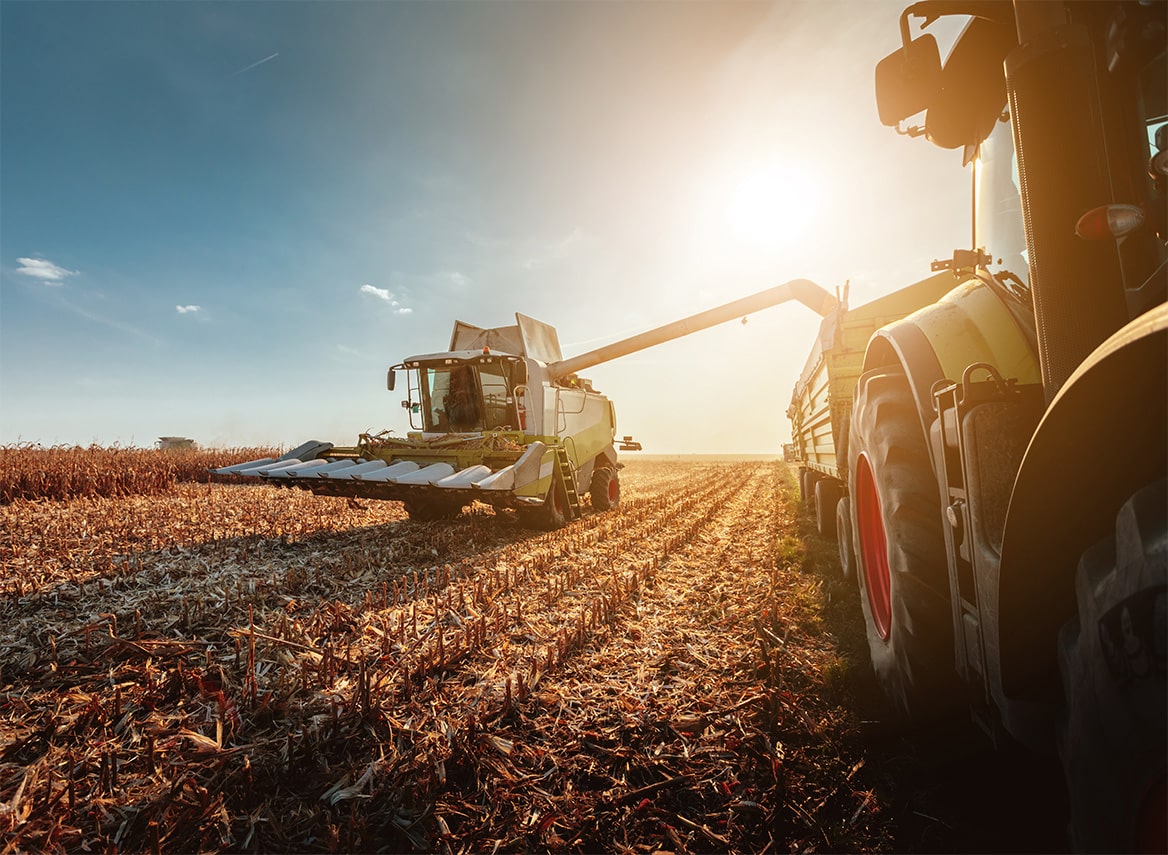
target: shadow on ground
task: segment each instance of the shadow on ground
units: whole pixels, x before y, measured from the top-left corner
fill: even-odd
[[[835,543],[818,534],[813,513],[803,508],[798,520],[798,535],[806,550],[806,569],[823,579],[825,624],[836,640],[845,663],[840,686],[844,702],[856,714],[856,751],[867,760],[856,783],[871,788],[890,821],[894,852],[1068,852],[1066,826],[1068,813],[1064,785],[1057,758],[1032,755],[1016,745],[996,749],[988,736],[965,715],[927,726],[899,723],[880,692],[871,667],[856,579],[843,577]]]

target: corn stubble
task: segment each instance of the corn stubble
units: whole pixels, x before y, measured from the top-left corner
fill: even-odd
[[[267,487],[181,483],[155,496],[12,502],[0,508],[0,827],[7,851],[615,851],[759,851],[869,847],[886,834],[874,798],[853,781],[859,765],[838,740],[856,724],[822,691],[837,660],[819,614],[817,581],[790,546],[794,509],[790,477],[779,463],[635,463],[622,471],[623,504],[616,512],[589,514],[558,532],[536,535],[482,506],[454,522],[424,525],[406,520],[397,503],[359,503]]]

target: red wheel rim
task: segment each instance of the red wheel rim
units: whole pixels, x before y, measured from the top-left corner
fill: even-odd
[[[608,487],[608,497],[610,504],[615,504],[619,495],[619,486],[615,476],[610,479]]]
[[[890,571],[887,552],[887,543],[880,503],[866,453],[861,455],[857,463],[856,482],[856,512],[861,553],[860,557],[864,575],[865,587],[873,623],[877,632],[884,641],[889,639],[891,626]]]

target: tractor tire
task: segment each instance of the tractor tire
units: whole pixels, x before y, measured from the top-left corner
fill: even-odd
[[[519,511],[519,522],[523,527],[548,531],[552,531],[563,527],[567,520],[568,507],[566,495],[558,475],[554,475],[551,486],[543,504],[533,508],[524,508]]]
[[[916,406],[903,370],[885,368],[865,374],[858,383],[850,430],[851,518],[857,572],[872,664],[879,686],[898,714],[909,719],[927,719],[952,712],[963,697],[954,665],[948,573],[939,496]]]
[[[845,495],[840,498],[836,506],[836,535],[839,558],[843,579],[852,579],[856,562],[854,548],[849,497]]]
[[[836,537],[836,511],[837,505],[843,494],[843,485],[833,478],[823,477],[816,482],[814,489],[815,506],[817,529],[820,535],[828,539]]]
[[[1135,493],[1121,508],[1116,519],[1115,534],[1083,553],[1075,579],[1078,613],[1059,633],[1059,663],[1067,703],[1059,730],[1059,748],[1070,799],[1072,848],[1080,852],[1168,852],[1168,767],[1166,655],[1168,641],[1168,481],[1161,480]]]
[[[605,511],[619,506],[620,498],[620,484],[616,469],[605,467],[594,470],[589,491],[593,508],[598,511]]]
[[[410,520],[420,522],[432,522],[456,519],[461,513],[463,508],[462,503],[430,499],[417,499],[404,501],[404,507]]]

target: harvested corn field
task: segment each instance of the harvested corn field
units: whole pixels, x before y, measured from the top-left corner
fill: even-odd
[[[8,850],[95,851],[793,851],[961,848],[950,820],[933,817],[930,799],[898,789],[894,777],[921,786],[920,764],[896,749],[865,753],[861,716],[849,711],[857,667],[841,649],[856,599],[802,537],[792,476],[780,462],[638,461],[622,471],[622,506],[537,536],[504,514],[477,507],[451,523],[410,523],[396,503],[361,503],[260,486],[181,484],[162,496],[14,503],[0,508],[0,828]],[[983,835],[972,848],[995,848]]]

